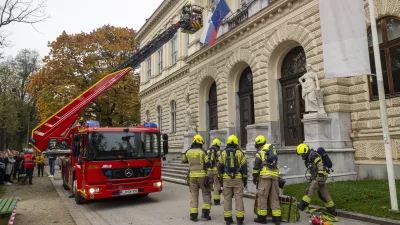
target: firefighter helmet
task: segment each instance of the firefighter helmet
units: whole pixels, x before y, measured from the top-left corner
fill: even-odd
[[[216,140],[215,138],[212,142],[212,146],[215,146],[220,147],[221,145],[221,144],[220,140],[216,138]]]
[[[237,145],[239,144],[238,139],[238,137],[234,135],[230,135],[227,139],[227,142],[225,143],[229,144],[233,144]]]
[[[198,134],[194,136],[192,140],[193,143],[197,143],[203,145],[204,144],[204,140],[202,136]]]
[[[299,144],[296,149],[297,154],[300,155],[307,154],[309,150],[309,146],[303,143],[301,144]]]
[[[265,136],[261,135],[257,136],[255,139],[255,143],[258,145],[265,144],[266,143],[266,139]]]
[[[185,6],[190,7],[191,6],[191,2],[189,1],[187,1],[185,5]]]

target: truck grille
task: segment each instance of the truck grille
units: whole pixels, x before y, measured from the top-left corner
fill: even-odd
[[[104,175],[109,179],[116,179],[135,178],[139,178],[148,176],[151,173],[152,167],[135,167],[131,168],[126,168],[106,169],[102,169]]]

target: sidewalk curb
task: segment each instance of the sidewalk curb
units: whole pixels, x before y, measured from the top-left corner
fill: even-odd
[[[341,217],[351,219],[372,223],[383,225],[400,225],[400,221],[396,220],[389,219],[372,216],[367,215],[363,214],[350,212],[341,210],[336,210],[338,214],[338,216]],[[255,194],[248,193],[244,193],[243,197],[251,199],[255,199]],[[172,182],[168,180],[163,179],[163,181],[169,182],[183,185],[182,184],[178,182]],[[313,207],[317,208],[321,206],[309,205]],[[339,222],[340,220],[340,218],[339,218]]]
[[[61,198],[64,205],[67,209],[69,213],[74,221],[76,225],[87,225],[82,217],[79,216],[79,212],[76,211],[76,208],[68,204],[67,205],[67,200],[68,200],[64,195],[61,190],[60,191],[56,184],[54,178],[48,178],[50,179],[53,186],[57,192],[60,198]],[[48,166],[45,166],[45,170],[47,174],[50,174]]]

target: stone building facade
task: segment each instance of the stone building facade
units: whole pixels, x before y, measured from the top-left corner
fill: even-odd
[[[257,134],[264,134],[270,142],[279,145],[281,165],[287,165],[292,169],[287,176],[289,183],[304,181],[304,167],[300,159],[295,153],[295,145],[304,141],[313,147],[324,146],[335,163],[335,171],[330,177],[335,180],[362,178],[386,178],[386,165],[375,77],[366,75],[349,78],[324,79],[324,66],[318,0],[226,0],[232,11],[224,21],[214,46],[203,46],[200,42],[201,31],[190,36],[180,33],[173,39],[141,65],[141,86],[140,90],[142,119],[156,122],[161,125],[161,132],[169,134],[171,151],[179,153],[187,147],[188,142],[194,133],[201,133],[209,143],[215,136],[224,141],[231,134],[238,135],[242,147],[248,156],[251,167],[254,154],[253,140]],[[396,179],[400,177],[400,96],[400,74],[400,0],[375,0],[377,19],[380,29],[381,54],[386,82],[387,102]],[[144,44],[179,18],[180,7],[187,1],[165,0],[138,32],[137,38],[139,42]],[[298,80],[305,72],[305,64],[311,64],[313,69],[318,75],[320,86],[323,91],[326,115],[312,115],[304,113],[304,105]],[[190,2],[205,7],[204,19],[208,10],[212,10],[216,0],[194,0]],[[367,1],[365,4],[367,28],[369,33],[369,14]]]

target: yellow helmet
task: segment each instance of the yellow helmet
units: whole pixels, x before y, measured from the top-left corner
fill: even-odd
[[[221,145],[220,140],[216,138],[216,139],[213,140],[212,143],[213,146],[217,146],[220,147]]]
[[[272,144],[265,144],[261,147],[261,151],[269,151]]]
[[[80,123],[84,122],[84,118],[82,117],[80,117],[78,122]]]
[[[239,144],[238,137],[234,135],[231,135],[227,138],[227,142],[225,143],[229,144],[233,144],[237,145]]]
[[[258,146],[259,145],[266,143],[266,139],[265,136],[261,135],[260,135],[255,138],[255,142]]]
[[[192,143],[197,143],[203,145],[204,144],[204,140],[202,136],[198,134],[194,136],[192,140]]]
[[[309,149],[309,146],[303,143],[301,144],[299,144],[296,149],[297,154],[300,155],[308,153]]]
[[[189,7],[190,5],[191,7],[191,2],[189,0],[185,5]]]

